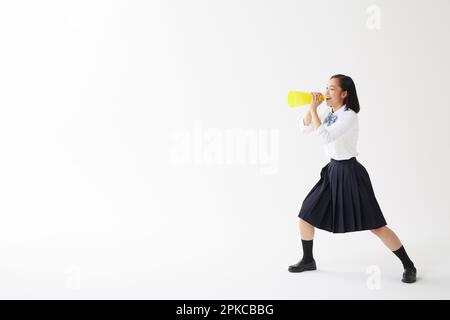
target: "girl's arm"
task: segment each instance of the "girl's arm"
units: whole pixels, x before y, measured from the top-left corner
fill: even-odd
[[[324,102],[319,99],[320,93],[316,92],[311,92],[312,96],[313,96],[311,104],[309,109],[309,113],[311,116],[314,128],[315,129],[317,129],[321,124],[320,116],[318,115],[317,110],[318,107],[322,102]]]
[[[323,102],[319,100],[320,93],[315,92],[312,92],[313,99],[307,113],[304,118],[303,121],[302,131],[308,133],[313,131],[313,130],[318,128],[321,124],[321,118],[324,114],[326,110],[320,111],[321,110],[318,111],[322,114],[319,115],[317,110],[318,106]]]
[[[314,129],[312,125],[311,124],[311,115],[309,109],[306,114],[303,118],[300,125],[301,129],[301,132],[305,134],[311,133]]]
[[[312,113],[311,109],[308,109],[307,113],[305,115],[302,119],[300,126],[303,133],[307,134],[312,132],[315,131],[315,127],[313,125],[312,117]],[[316,113],[319,117],[319,121],[323,121],[325,117],[327,112],[327,108],[322,108],[324,109],[317,109]]]
[[[303,121],[304,125],[309,126],[311,122],[312,118],[310,111],[310,110],[309,108],[304,118],[303,117]]]
[[[322,123],[318,114],[316,108],[311,108],[309,113],[311,116],[314,128],[315,129],[317,129]]]

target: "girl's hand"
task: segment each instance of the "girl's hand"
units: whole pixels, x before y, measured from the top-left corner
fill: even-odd
[[[321,93],[317,92],[311,92],[312,96],[312,99],[310,107],[311,110],[317,110],[317,108],[323,101],[324,100],[320,100],[320,97]]]

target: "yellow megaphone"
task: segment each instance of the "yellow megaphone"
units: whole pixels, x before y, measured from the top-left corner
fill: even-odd
[[[306,105],[311,104],[312,98],[312,94],[308,92],[296,91],[289,91],[288,94],[288,103],[289,107],[294,107]],[[324,100],[324,95],[320,94],[319,98],[319,102],[323,102]]]

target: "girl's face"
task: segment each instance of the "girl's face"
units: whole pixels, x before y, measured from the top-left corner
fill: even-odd
[[[339,80],[335,78],[331,79],[330,79],[328,84],[326,90],[325,94],[326,104],[331,107],[339,107],[344,104],[344,101],[347,96],[347,91],[342,91],[342,89],[339,84]]]

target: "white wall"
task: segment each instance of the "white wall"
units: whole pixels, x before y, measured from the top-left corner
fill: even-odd
[[[101,1],[0,1],[0,257],[0,298],[140,298],[144,299],[287,298],[450,298],[449,257],[441,255],[449,245],[450,207],[447,198],[449,191],[449,110],[450,2],[446,0],[422,1]],[[406,292],[399,281],[402,270],[398,259],[369,232],[340,235],[317,231],[314,249],[321,274],[288,274],[287,266],[297,261],[301,252],[297,216],[303,198],[318,179],[320,170],[327,162],[318,139],[300,134],[298,126],[307,108],[287,108],[288,90],[323,91],[331,74],[346,73],[355,80],[361,105],[358,160],[368,169],[378,199],[389,225],[398,233],[423,279]],[[381,288],[374,290],[367,283],[372,265],[381,270]]]

